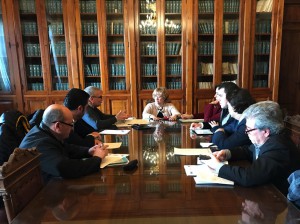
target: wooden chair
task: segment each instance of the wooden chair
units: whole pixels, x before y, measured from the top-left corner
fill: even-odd
[[[2,165],[4,166],[0,166],[0,194],[3,199],[8,222],[11,222],[14,217],[25,207],[38,192],[42,189],[43,185],[40,167],[39,158],[40,153],[34,148],[30,149],[22,149],[16,148],[9,158],[9,160]]]

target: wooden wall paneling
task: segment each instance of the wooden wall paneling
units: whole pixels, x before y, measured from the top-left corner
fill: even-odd
[[[16,109],[14,99],[10,100],[4,99],[3,101],[0,97],[0,115],[4,112],[10,110],[14,110]]]
[[[125,111],[130,114],[131,114],[130,106],[131,104],[130,99],[127,98],[129,97],[109,97],[106,102],[107,113],[112,114],[117,114],[120,110]]]
[[[129,46],[128,55],[129,60],[127,64],[129,68],[126,68],[127,73],[126,74],[131,78],[127,79],[130,81],[129,88],[130,86],[131,108],[132,116],[137,117],[138,117],[138,106],[139,108],[138,101],[138,83],[137,59],[136,55],[137,45],[137,41],[135,37],[135,24],[136,18],[134,18],[138,16],[138,13],[128,13],[128,21],[127,25],[128,33]],[[133,12],[135,9],[134,1],[127,1],[127,7],[129,11],[129,12]]]
[[[287,0],[285,4],[284,11],[283,24],[282,45],[282,49],[280,65],[278,102],[279,102],[282,108],[286,111],[287,115],[293,115],[300,114],[300,104],[297,102],[300,102],[300,41],[300,1],[295,1]]]
[[[30,114],[39,109],[46,109],[48,106],[49,105],[48,98],[44,96],[39,96],[29,97],[29,96],[25,98],[25,114]]]

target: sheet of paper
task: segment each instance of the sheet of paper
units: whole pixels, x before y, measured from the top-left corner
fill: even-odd
[[[196,122],[194,123],[198,122],[202,122],[205,120],[203,119],[179,119],[180,122],[185,123],[191,123]]]
[[[130,161],[126,158],[128,155],[129,154],[110,154],[106,156],[102,161],[100,165],[100,168],[103,168],[109,165],[121,165],[126,164]]]
[[[200,142],[200,146],[206,148],[212,145],[213,145],[213,143],[207,142]]]
[[[195,129],[194,132],[198,135],[209,135],[214,134],[208,129]]]
[[[196,177],[194,177],[194,178],[196,185],[209,184],[226,185],[234,185],[234,182],[217,176],[217,175],[210,171],[210,169],[205,165],[203,165],[203,169],[202,169],[198,172]]]
[[[132,118],[134,119],[127,119],[123,121],[119,121],[114,124],[118,127],[129,127],[133,125],[134,124],[149,124],[149,120],[143,119],[138,119]]]
[[[210,156],[212,153],[210,149],[208,148],[178,148],[174,147],[174,154],[177,155],[197,155],[197,156],[201,154]]]
[[[184,165],[184,168],[187,176],[197,176],[197,174],[202,170],[200,169],[204,169],[204,165]]]
[[[108,145],[108,149],[113,149],[120,148],[120,147],[122,143],[122,142],[108,143],[106,142],[102,144],[107,145]]]
[[[100,132],[100,134],[104,134],[105,136],[105,134],[118,135],[125,135],[129,133],[131,131],[129,130],[112,130],[106,129],[108,130],[104,130]]]

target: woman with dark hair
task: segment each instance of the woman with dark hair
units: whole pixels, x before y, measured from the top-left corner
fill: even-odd
[[[229,93],[226,97],[228,101],[228,109],[230,116],[236,120],[229,125],[224,128],[214,121],[210,122],[210,124],[212,127],[212,132],[214,133],[212,137],[212,143],[218,146],[219,149],[226,149],[238,146],[246,145],[250,145],[251,141],[249,140],[248,136],[245,132],[246,124],[245,126],[246,121],[242,115],[244,111],[251,105],[255,103],[255,101],[251,95],[248,90],[241,88],[233,91]]]

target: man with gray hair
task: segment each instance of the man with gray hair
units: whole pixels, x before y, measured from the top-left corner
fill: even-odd
[[[126,111],[120,111],[115,115],[105,114],[100,110],[98,108],[102,103],[102,93],[101,89],[98,88],[93,86],[89,86],[84,89],[85,93],[86,92],[90,95],[88,103],[88,107],[86,108],[85,113],[82,119],[95,130],[98,131],[105,129],[117,129],[114,125],[118,120],[122,120],[126,119],[130,116],[124,112]]]
[[[275,184],[285,195],[288,187],[287,176],[296,169],[296,164],[292,155],[293,150],[296,150],[296,147],[284,129],[283,116],[279,104],[272,101],[263,101],[252,105],[245,110],[243,114],[246,120],[246,127],[245,131],[253,145],[229,149],[213,152],[214,157],[206,162],[208,166],[218,173],[218,176],[224,178],[234,181],[236,184],[247,187],[271,183]],[[221,161],[230,160],[247,160],[252,164],[246,167],[228,165],[224,165]]]
[[[73,116],[70,110],[65,106],[57,104],[51,104],[45,111],[42,118],[42,122],[31,129],[20,144],[19,148],[29,148],[36,147],[41,154],[40,159],[41,168],[43,176],[45,182],[54,177],[71,178],[77,178],[100,170],[100,162],[105,158],[108,153],[107,146],[103,146],[102,144],[96,145],[90,148],[88,147],[82,147],[65,143],[64,140],[68,138],[74,124]]]

